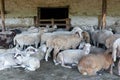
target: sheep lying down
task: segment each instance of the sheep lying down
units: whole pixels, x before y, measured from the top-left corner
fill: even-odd
[[[2,53],[4,54],[0,54],[0,70],[4,70],[4,69],[13,67],[17,67],[17,61],[14,57],[14,53]]]
[[[64,65],[67,64],[78,64],[79,61],[81,57],[83,57],[85,55],[89,54],[90,50],[90,46],[92,46],[88,43],[86,43],[83,49],[84,50],[76,49],[70,49],[72,50],[68,49],[70,50],[65,50],[59,53],[58,52],[57,61],[55,64],[58,65],[56,64],[61,64],[61,66],[68,68],[73,68],[70,66]]]
[[[20,65],[18,66],[26,69],[24,70],[33,71],[34,71],[40,67],[40,60],[37,58],[29,56],[23,55],[20,53],[18,53],[14,56],[17,61],[17,63]]]
[[[89,54],[85,56],[83,56],[80,60],[78,64],[78,68],[79,72],[83,74],[84,75],[96,75],[98,71],[103,70],[101,69],[105,69],[105,70],[109,68],[110,66],[110,73],[112,73],[112,67],[113,63],[112,56],[112,52],[107,52],[109,53],[99,54]]]

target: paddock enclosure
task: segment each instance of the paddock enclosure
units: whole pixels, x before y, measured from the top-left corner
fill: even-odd
[[[117,59],[114,63],[113,71],[113,75],[109,73],[109,68],[108,70],[104,70],[102,69],[95,74],[97,75],[82,75],[78,70],[77,65],[72,67],[71,69],[67,68],[63,65],[60,62],[60,65],[56,65],[57,59],[58,61],[57,57],[59,53],[65,50],[82,50],[82,47],[80,46],[81,42],[90,43],[91,47],[91,52],[88,54],[99,54],[103,54],[104,51],[110,50],[113,52],[113,47],[112,45],[116,39],[120,38],[120,0],[0,0],[0,80],[120,80],[120,56],[115,57]],[[32,55],[35,59],[40,56],[40,67],[38,68],[31,68],[30,64],[32,65],[33,63],[24,64],[24,59],[21,63],[16,61],[16,65],[20,67],[9,66],[9,62],[4,62],[8,59],[2,59],[5,57],[2,55],[7,53],[13,53],[13,57],[12,58],[16,60],[15,54],[19,54],[27,57],[28,58]],[[73,47],[74,44],[77,44],[74,42],[68,42],[73,39],[68,39],[68,40],[64,45],[59,42],[63,40],[58,38],[62,36],[66,38],[67,37],[72,35],[76,36],[74,37],[79,37],[79,39],[81,39],[77,45]],[[31,54],[28,54],[26,50],[29,46],[30,46],[34,47],[33,52],[31,49]],[[48,52],[50,54],[47,62],[46,56]],[[33,56],[32,52],[38,54],[38,53],[41,55]],[[72,64],[66,63],[69,67],[75,63]],[[63,59],[64,63],[65,63],[64,57],[62,54]],[[120,53],[118,50],[115,54]],[[105,41],[109,38],[108,42]],[[58,41],[54,42],[54,41],[58,39]],[[22,53],[26,53],[27,54],[22,54]],[[111,53],[112,57],[113,59],[113,54],[112,55]],[[44,44],[44,47],[40,47],[43,46]],[[56,57],[56,59],[53,58]],[[35,62],[34,59],[33,62]],[[68,62],[70,61],[69,59]]]

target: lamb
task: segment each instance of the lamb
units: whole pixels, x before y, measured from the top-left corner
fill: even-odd
[[[120,57],[120,38],[118,38],[118,39],[114,41],[112,49],[113,49],[112,56],[112,57],[115,63],[116,61],[117,56],[119,59]],[[118,75],[120,75],[120,59],[118,62]]]
[[[109,48],[112,49],[113,44],[116,39],[120,38],[120,34],[114,34],[112,35],[106,39],[105,44],[106,48],[109,49]]]
[[[16,53],[14,57],[17,61],[17,63],[18,63],[20,67],[25,68],[25,70],[32,71],[34,71],[40,67],[40,62],[38,58],[33,57],[24,55],[18,52],[19,53]]]
[[[74,33],[76,34],[66,35],[61,35],[55,36],[51,38],[48,40],[47,39],[46,45],[48,48],[45,58],[46,61],[48,61],[48,56],[53,49],[54,49],[53,58],[54,63],[56,61],[56,57],[57,53],[61,50],[65,50],[71,48],[75,49],[79,44],[81,42],[82,38],[80,35],[82,34],[80,33],[81,34],[77,33]]]
[[[76,64],[74,65],[78,64],[79,61],[81,57],[83,57],[85,55],[89,54],[90,50],[90,46],[92,46],[88,43],[87,42],[84,46],[83,50],[77,49],[71,49],[65,50],[59,53],[58,53],[57,57],[57,61],[56,66],[57,64],[61,64],[61,66],[68,68],[73,68],[70,66],[64,65],[67,64]]]
[[[112,64],[113,66],[112,52],[111,51],[107,51],[103,54],[89,54],[85,56],[83,56],[80,60],[78,64],[78,68],[79,72],[83,74],[84,75],[96,75],[98,71],[103,70],[101,69],[105,69],[105,70],[109,68],[110,66],[110,73],[112,73]]]

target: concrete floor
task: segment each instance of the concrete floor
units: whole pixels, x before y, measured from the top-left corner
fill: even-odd
[[[51,60],[47,62],[46,63],[43,59],[41,62],[41,67],[35,71],[33,72],[24,71],[24,70],[19,68],[13,69],[14,68],[8,69],[7,69],[0,71],[0,80],[120,80],[120,77],[116,75],[117,73],[117,69],[115,66],[114,71],[114,75],[111,75],[107,72],[103,72],[102,75],[90,76],[84,76],[79,73],[77,69],[78,68],[74,68],[70,69],[64,68],[59,65],[55,66],[52,61],[53,60]]]

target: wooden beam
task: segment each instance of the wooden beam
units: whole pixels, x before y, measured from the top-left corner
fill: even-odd
[[[107,0],[102,0],[102,28],[103,30],[106,26],[106,19],[107,7]]]
[[[2,25],[2,30],[4,33],[5,29],[5,7],[4,0],[0,0],[1,6],[1,15],[2,23],[1,21]]]

